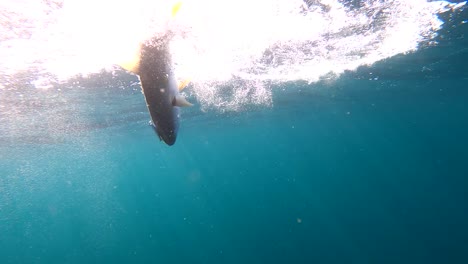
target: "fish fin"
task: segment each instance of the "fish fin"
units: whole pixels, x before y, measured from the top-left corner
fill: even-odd
[[[133,51],[121,56],[120,62],[117,64],[126,70],[133,73],[138,74],[139,74],[139,65],[141,57],[141,46],[140,44],[135,48],[131,48],[132,50]]]
[[[178,12],[180,9],[182,5],[182,1],[178,1],[173,5],[171,15],[172,13],[172,17],[175,17]]]
[[[193,106],[193,104],[192,104],[186,100],[183,96],[179,95],[177,95],[173,98],[172,105],[175,106],[184,107]]]
[[[190,79],[186,79],[178,83],[178,87],[179,91],[181,91],[190,83]]]
[[[118,59],[117,64],[127,71],[134,73],[138,75],[139,69],[139,65],[141,57],[141,43],[139,43],[138,46],[130,46],[126,49],[130,52],[125,52],[121,54],[120,55],[120,59]],[[174,18],[177,14],[181,8],[182,4],[182,1],[175,1],[175,2],[172,6],[171,13],[171,17]],[[184,88],[188,83],[189,82],[185,81],[184,80]]]

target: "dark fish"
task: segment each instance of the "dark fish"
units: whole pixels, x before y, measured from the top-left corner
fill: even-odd
[[[162,141],[169,145],[173,145],[176,140],[179,127],[180,107],[192,105],[183,98],[179,92],[179,87],[173,73],[172,66],[171,55],[169,49],[169,40],[164,36],[163,38],[155,38],[146,42],[140,46],[139,57],[136,61],[136,65],[124,68],[133,72],[139,76],[141,83],[142,89],[151,118],[152,123],[157,134]]]

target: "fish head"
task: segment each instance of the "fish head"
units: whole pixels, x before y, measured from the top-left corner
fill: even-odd
[[[170,105],[169,105],[164,108],[164,111],[160,111],[157,118],[154,123],[155,132],[157,133],[158,137],[168,145],[172,146],[176,141],[179,128],[179,107]]]

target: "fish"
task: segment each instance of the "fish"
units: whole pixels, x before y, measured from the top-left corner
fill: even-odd
[[[131,61],[124,64],[120,64],[123,68],[137,75],[140,80],[142,90],[151,119],[151,123],[156,133],[160,139],[170,146],[174,145],[176,141],[179,128],[180,112],[180,107],[185,107],[194,105],[189,102],[179,93],[190,82],[186,80],[178,84],[173,71],[170,48],[171,32],[162,36],[154,37],[140,44]],[[172,15],[174,16],[180,7],[179,3],[173,6]]]

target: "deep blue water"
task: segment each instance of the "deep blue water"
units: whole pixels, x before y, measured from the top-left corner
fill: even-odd
[[[160,142],[148,124],[149,119],[141,93],[135,89],[115,89],[98,79],[91,80],[87,88],[68,87],[60,92],[24,90],[25,98],[19,100],[3,91],[2,97],[16,109],[17,121],[6,124],[0,137],[0,263],[468,263],[468,60],[467,25],[463,24],[456,27],[447,26],[441,33],[438,46],[423,48],[416,53],[398,56],[341,76],[338,80],[307,85],[301,82],[284,84],[274,89],[272,107],[253,107],[237,113],[203,112],[197,107],[184,109],[178,141],[172,148]]]

